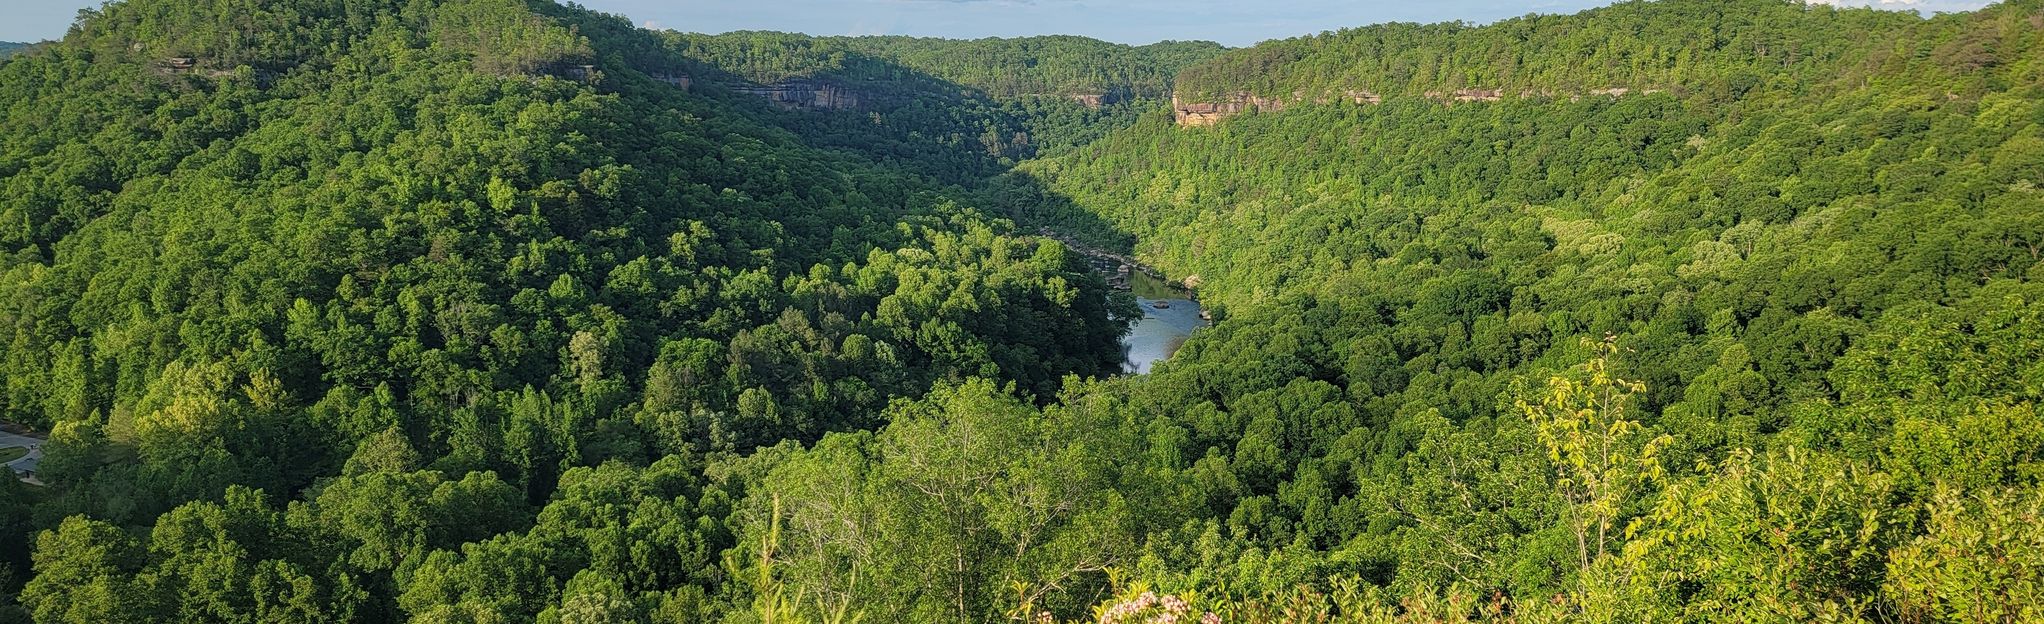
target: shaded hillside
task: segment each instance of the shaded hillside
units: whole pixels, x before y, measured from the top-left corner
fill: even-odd
[[[772,32],[740,32],[717,35],[673,34],[678,49],[691,57],[759,83],[828,76],[850,82],[911,80],[911,71],[963,86],[994,98],[1099,96],[1110,102],[1134,99],[1161,99],[1170,96],[1172,77],[1185,67],[1218,56],[1225,48],[1209,42],[1164,42],[1143,46],[1125,46],[1082,37],[1060,36],[1002,39],[956,40],[891,36],[853,37],[818,37]]]
[[[1167,42],[1134,48],[1080,37],[1046,37],[963,41],[898,37],[818,37],[774,32],[740,32],[714,36],[666,32],[668,47],[691,62],[687,71],[698,88],[727,90],[760,98],[791,111],[791,129],[884,162],[900,163],[936,159],[947,161],[935,168],[924,162],[920,168],[946,181],[963,184],[998,174],[1019,161],[1067,151],[1134,122],[1137,114],[1169,96],[1171,76],[1188,64],[1213,57],[1223,49],[1212,43]]]
[[[395,0],[189,3],[133,0],[90,13],[65,41],[0,64],[0,416],[49,432],[39,487],[0,485],[0,617],[47,622],[1435,622],[2022,622],[2044,617],[2044,417],[2044,209],[2044,4],[2030,0],[1934,19],[1761,0],[1665,0],[1488,26],[1382,26],[1232,52],[1182,73],[1178,94],[1272,99],[1195,129],[1148,98],[1092,109],[1064,90],[1140,89],[1207,47],[1126,48],[1067,38],[966,42],[647,33],[621,18],[535,0]],[[1109,378],[1132,306],[1037,229],[1131,245],[1142,260],[1190,282],[1220,319],[1147,375]],[[1134,54],[1136,73],[1100,73]]]
[[[648,591],[717,591],[719,553],[736,543],[722,523],[744,480],[709,481],[701,467],[709,456],[740,457],[758,446],[877,426],[887,403],[973,376],[1050,397],[1066,375],[1117,371],[1119,322],[1101,281],[1055,244],[1017,236],[922,173],[825,147],[782,126],[782,114],[749,97],[689,93],[663,78],[688,63],[622,19],[518,0],[193,3],[133,0],[90,11],[67,38],[0,67],[0,286],[0,419],[49,432],[40,493],[4,496],[5,543],[24,544],[23,528],[48,530],[31,563],[13,548],[0,552],[0,594],[39,621],[172,621],[199,616],[258,621],[402,621],[463,600],[415,571],[477,541],[541,524],[541,506],[577,488],[596,466],[692,466],[658,482],[666,536],[696,545],[647,562],[664,572],[596,562],[597,544],[546,546],[551,577],[500,587],[527,602],[490,607],[518,621],[559,604],[561,583],[607,575]],[[65,544],[122,553],[107,562]],[[399,509],[396,525],[366,518]]]

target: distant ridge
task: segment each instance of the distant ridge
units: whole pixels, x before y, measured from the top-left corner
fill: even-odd
[[[0,428],[36,432],[36,485],[0,478],[0,622],[1042,622],[1904,622],[2044,622],[2044,178],[2044,0],[1931,17],[1776,0],[1656,0],[1478,26],[1388,24],[1228,51],[1200,43],[1131,48],[1078,37],[961,41],[661,32],[550,0],[122,0],[83,12],[62,38],[0,62]],[[1161,306],[1112,289],[1102,270],[1184,283],[1211,318],[1154,368],[1124,376],[1131,327]]]
[[[1096,107],[1102,100],[1165,99],[1170,95],[1172,78],[1183,69],[1219,56],[1227,49],[1215,43],[1169,41],[1134,47],[1077,36],[1055,36],[961,40],[891,36],[819,37],[779,32],[745,31],[714,35],[666,33],[675,48],[694,60],[714,65],[747,80],[763,84],[827,76],[851,82],[900,80],[905,69],[1002,99],[1037,97],[1076,98]]]

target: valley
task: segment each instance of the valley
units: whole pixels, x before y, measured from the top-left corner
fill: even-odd
[[[1156,363],[1169,359],[1196,330],[1213,324],[1212,314],[1203,308],[1186,282],[1199,283],[1196,276],[1177,282],[1167,281],[1153,269],[1127,256],[1089,245],[1055,233],[1046,228],[1040,232],[1043,236],[1057,240],[1070,249],[1084,256],[1092,270],[1105,278],[1110,290],[1132,294],[1140,316],[1130,322],[1128,333],[1122,340],[1123,355],[1122,372],[1130,374],[1147,374]]]
[[[704,35],[549,0],[122,0],[84,11],[64,36],[0,59],[0,420],[32,429],[31,482],[0,478],[0,623],[1263,622],[1421,623],[1726,622],[2002,623],[2044,620],[2044,187],[2044,0],[1933,15],[1782,0],[1646,0],[1483,23],[1357,25],[1237,48],[1197,40],[1130,45],[1076,36],[964,39],[739,31]]]

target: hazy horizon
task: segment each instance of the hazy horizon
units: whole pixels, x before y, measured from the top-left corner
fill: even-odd
[[[1488,22],[1535,13],[1569,13],[1614,3],[1610,0],[1442,0],[1424,3],[1381,0],[1270,0],[1254,4],[1208,0],[1126,0],[1102,3],[1092,0],[786,0],[766,3],[729,0],[700,0],[677,3],[660,0],[586,0],[584,7],[625,16],[641,27],[705,33],[757,30],[796,32],[814,35],[895,35],[954,38],[1080,35],[1134,46],[1168,40],[1207,40],[1238,48],[1260,42],[1386,22]],[[97,0],[53,0],[13,9],[14,18],[0,24],[0,41],[32,42],[62,37],[80,9],[103,4]],[[1931,12],[1972,10],[1992,3],[1984,0],[1807,0],[1815,3],[1868,6]]]

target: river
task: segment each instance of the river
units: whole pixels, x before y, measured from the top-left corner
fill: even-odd
[[[1043,227],[1040,234],[1057,240],[1082,255],[1095,270],[1105,277],[1111,289],[1130,291],[1136,298],[1144,316],[1131,325],[1130,333],[1122,340],[1124,359],[1122,367],[1125,374],[1148,374],[1155,363],[1170,358],[1196,330],[1211,325],[1202,308],[1189,291],[1158,276],[1153,269],[1126,255],[1091,246]]]
[[[1202,308],[1188,293],[1162,280],[1140,272],[1134,272],[1127,283],[1142,309],[1144,316],[1133,324],[1130,332],[1123,342],[1125,356],[1123,367],[1125,374],[1147,374],[1155,363],[1169,358],[1180,348],[1193,331],[1211,324],[1201,317]]]

